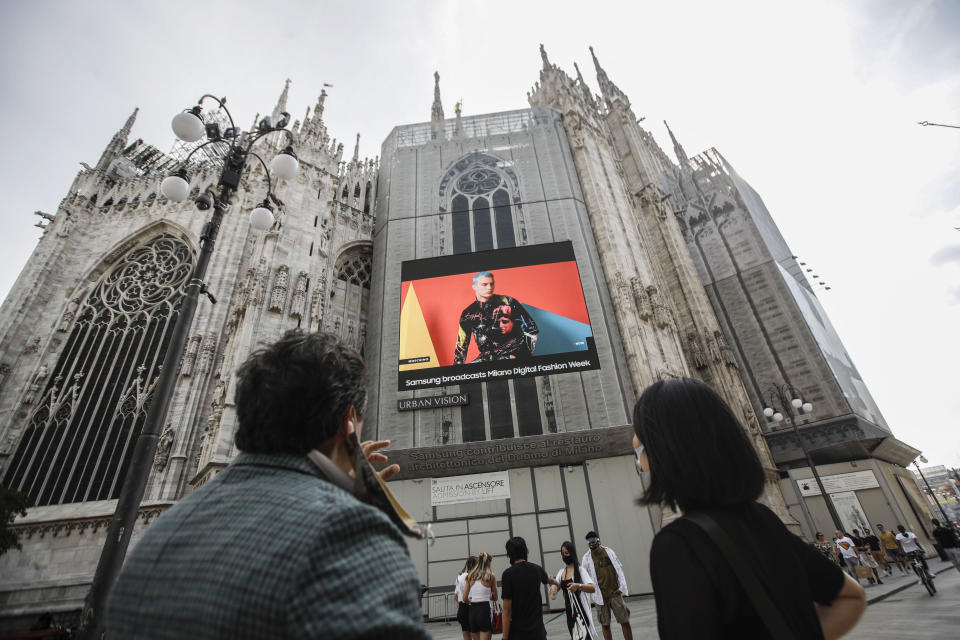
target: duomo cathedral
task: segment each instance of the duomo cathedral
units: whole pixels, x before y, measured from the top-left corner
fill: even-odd
[[[228,208],[205,280],[211,298],[201,295],[157,449],[133,541],[164,509],[223,469],[235,456],[234,372],[252,350],[294,328],[332,332],[364,354],[371,382],[365,433],[392,440],[393,459],[410,462],[392,485],[409,512],[438,532],[436,545],[410,541],[412,557],[430,594],[452,591],[452,578],[470,548],[501,552],[507,532],[527,537],[532,556],[549,562],[561,542],[593,528],[623,556],[632,593],[649,591],[647,556],[651,538],[667,514],[633,505],[640,488],[629,445],[630,412],[638,392],[657,379],[675,376],[699,377],[718,390],[743,420],[769,474],[764,500],[797,531],[833,530],[821,497],[802,499],[793,476],[807,469],[803,450],[818,450],[817,463],[837,467],[868,459],[877,478],[898,476],[914,450],[894,438],[761,198],[715,148],[689,157],[671,130],[672,158],[643,126],[635,107],[592,55],[599,94],[592,90],[575,64],[572,74],[552,62],[541,46],[542,68],[523,108],[498,113],[445,117],[438,74],[429,121],[395,126],[375,159],[359,157],[359,138],[344,145],[331,137],[324,119],[326,91],[291,126],[300,168],[295,178],[271,184],[279,202],[273,226],[263,233],[251,228],[249,214],[266,192],[264,167],[251,161]],[[181,165],[191,149],[180,143],[167,153],[136,137],[136,109],[93,163],[82,167],[55,212],[37,212],[43,235],[0,310],[0,475],[5,486],[28,493],[33,506],[12,525],[24,549],[0,555],[0,632],[48,610],[64,620],[79,614],[166,350],[209,212],[198,211],[193,200],[218,181],[223,159],[211,145],[189,159],[191,197],[180,203],[169,202],[158,189],[162,179]],[[447,385],[437,389],[398,390],[400,272],[405,261],[558,243],[569,243],[575,256],[599,365],[596,369]],[[472,473],[506,473],[510,496],[450,505],[431,503],[430,482]],[[466,402],[406,411],[400,400],[460,393]],[[810,416],[789,412],[771,390],[786,388],[816,408]],[[498,446],[537,442],[549,457],[495,456]],[[287,110],[288,80],[271,115],[275,123]],[[267,160],[282,150],[270,137],[257,150]],[[446,463],[457,451],[471,451],[469,467]],[[867,488],[859,499],[865,510],[878,509]],[[766,416],[772,406],[787,421],[776,424]]]

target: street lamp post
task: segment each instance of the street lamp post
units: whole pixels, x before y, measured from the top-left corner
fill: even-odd
[[[86,598],[79,633],[80,638],[98,639],[104,634],[104,613],[108,594],[120,572],[133,531],[156,451],[160,432],[172,397],[179,363],[183,355],[200,293],[206,294],[213,304],[216,300],[203,282],[226,207],[238,188],[249,157],[254,157],[263,165],[267,179],[267,197],[251,212],[250,227],[263,232],[275,223],[271,204],[282,204],[272,193],[270,170],[262,158],[252,150],[253,144],[268,134],[279,132],[285,133],[290,144],[270,162],[274,175],[284,179],[294,178],[299,164],[292,149],[293,134],[285,128],[290,114],[284,113],[281,120],[274,125],[269,118],[263,118],[255,132],[241,135],[225,105],[226,99],[207,94],[201,97],[197,105],[176,115],[172,122],[174,133],[184,142],[197,142],[206,135],[207,140],[191,151],[178,169],[161,182],[161,193],[171,201],[182,202],[189,195],[188,164],[193,154],[209,144],[228,145],[216,194],[209,188],[196,199],[196,207],[202,211],[213,208],[213,213],[200,234],[200,252],[187,286],[142,429],[138,436],[90,589]],[[202,104],[207,99],[215,101],[228,117],[231,127],[222,132],[217,122],[203,123]]]
[[[775,409],[778,402],[783,411],[787,412],[795,436],[822,495],[834,524],[837,530],[844,530],[843,524],[829,494],[825,488],[797,426],[797,417],[810,414],[813,410],[812,403],[804,401],[801,393],[790,384],[772,385],[767,392],[767,405],[762,412],[769,422],[777,424],[784,420],[783,412]]]

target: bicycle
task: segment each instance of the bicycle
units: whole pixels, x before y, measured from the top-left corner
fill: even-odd
[[[923,560],[920,552],[915,551],[909,554],[909,561],[912,568],[919,578],[921,583],[925,586],[930,596],[934,596],[936,592],[936,588],[934,584],[934,577],[930,573]]]

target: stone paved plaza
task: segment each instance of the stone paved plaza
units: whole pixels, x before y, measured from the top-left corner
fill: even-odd
[[[934,559],[930,564],[933,571],[937,573],[936,584],[938,591],[935,597],[930,597],[914,576],[891,576],[881,585],[867,587],[867,595],[871,603],[857,627],[845,638],[865,640],[943,638],[957,637],[960,626],[960,575],[951,564]],[[631,624],[635,640],[655,640],[659,638],[656,628],[655,604],[652,595],[627,598],[631,614]],[[562,610],[544,615],[549,640],[569,640]],[[432,622],[427,627],[436,640],[458,640],[462,638],[458,623]],[[623,637],[618,624],[612,626],[614,640]]]

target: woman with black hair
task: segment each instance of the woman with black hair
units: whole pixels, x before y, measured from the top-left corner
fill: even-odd
[[[801,539],[789,532],[774,512],[758,502],[765,484],[765,473],[745,429],[726,403],[704,382],[682,378],[656,382],[645,390],[633,409],[634,445],[639,470],[650,475],[638,504],[664,505],[684,514],[660,530],[652,543],[650,565],[661,638],[838,638],[854,627],[867,605],[862,587]]]
[[[561,544],[561,556],[565,566],[557,574],[555,580],[559,583],[559,589],[563,590],[568,630],[574,639],[574,626],[578,619],[582,621],[589,638],[596,638],[589,598],[583,594],[594,593],[596,587],[588,572],[581,572],[577,558],[576,550],[572,542],[566,541]],[[558,591],[558,587],[550,586],[550,592],[551,598],[555,597]]]

